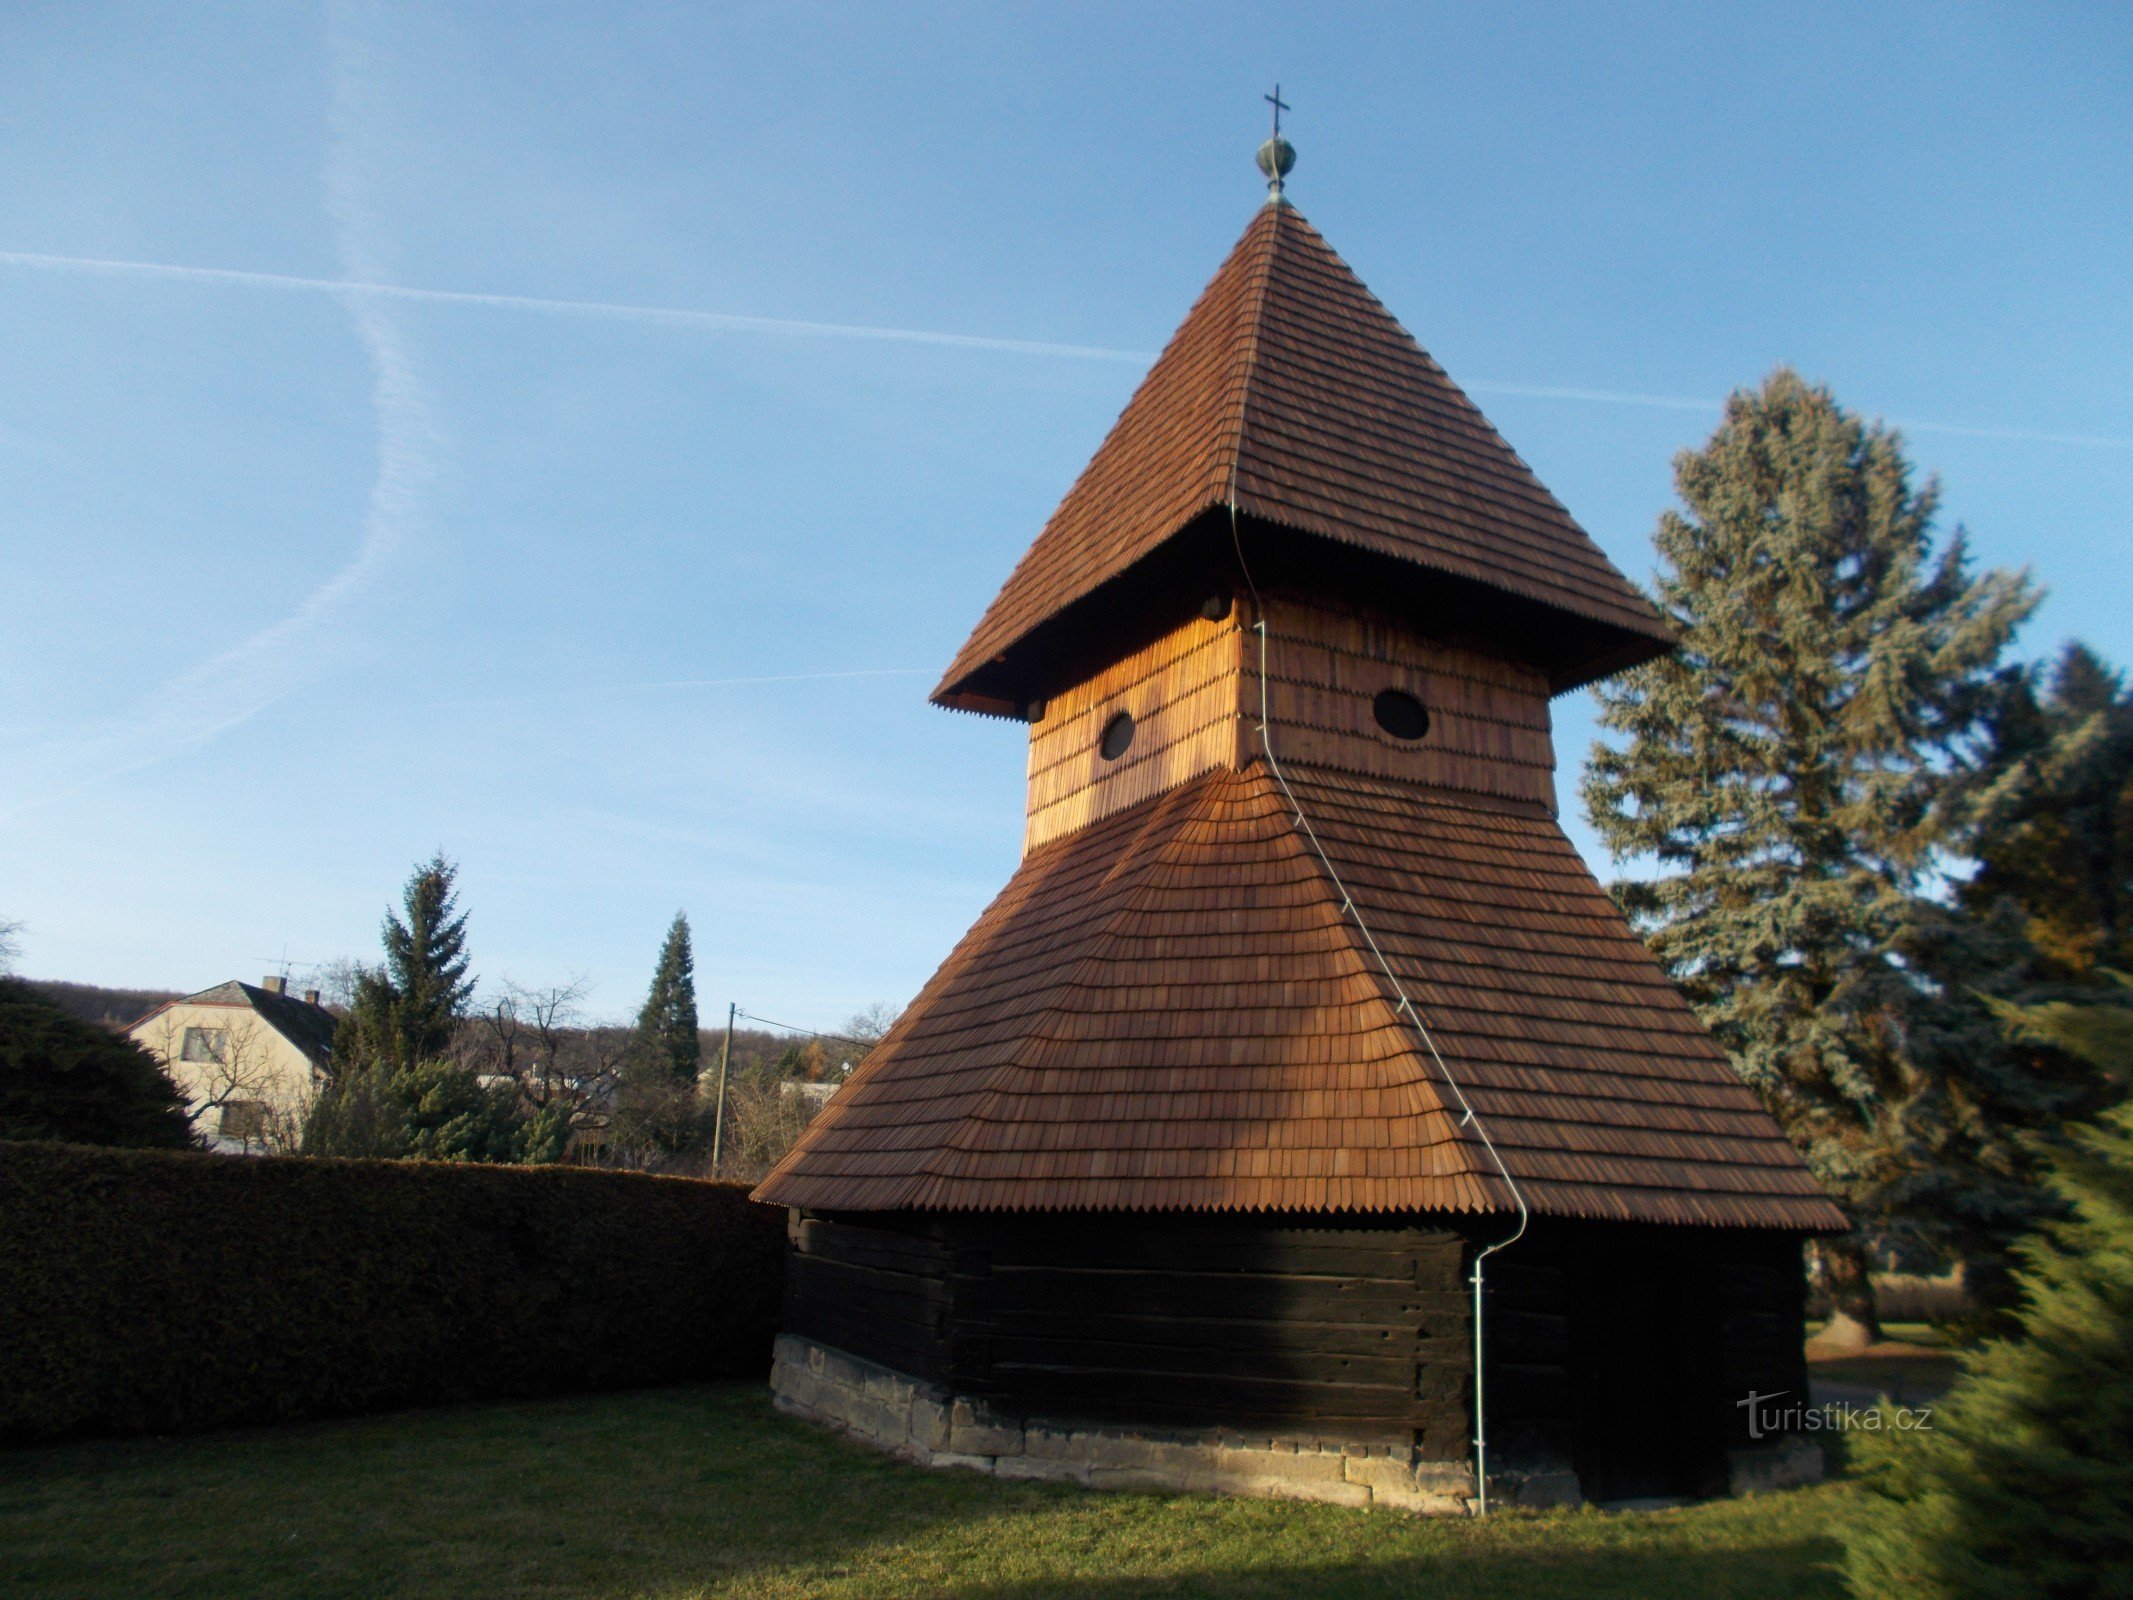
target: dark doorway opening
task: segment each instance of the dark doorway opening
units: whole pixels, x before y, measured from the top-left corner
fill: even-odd
[[[1595,1501],[1653,1498],[1695,1498],[1724,1492],[1726,1484],[1726,1424],[1720,1325],[1709,1267],[1655,1240],[1618,1239],[1584,1255],[1574,1273],[1571,1327],[1574,1460],[1584,1494]]]

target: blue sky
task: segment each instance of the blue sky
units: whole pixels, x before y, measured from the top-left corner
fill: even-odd
[[[2029,565],[2052,596],[2023,643],[2035,655],[2074,635],[2133,660],[2123,580],[2133,481],[2133,18],[2119,6],[535,6],[17,4],[0,24],[0,916],[21,920],[31,975],[184,988],[375,951],[377,921],[412,861],[440,847],[460,861],[479,973],[535,983],[588,974],[599,1011],[633,1009],[672,911],[692,914],[703,1001],[824,1027],[870,1001],[905,1001],[1011,870],[1020,844],[1022,730],[928,708],[924,693],[1258,204],[1264,90],[1281,80],[1300,157],[1291,195],[1627,571],[1643,579],[1675,452],[1707,435],[1722,395],[1789,361],[1863,412],[1900,422],[1986,564]],[[1580,695],[1557,703],[1566,814],[1591,856],[1573,787],[1592,729]],[[448,293],[434,298],[332,289],[349,280]]]

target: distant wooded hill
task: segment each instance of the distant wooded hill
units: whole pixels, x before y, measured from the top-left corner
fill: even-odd
[[[779,1077],[833,1078],[842,1061],[864,1053],[846,1040],[829,1041],[825,1046],[753,1029],[739,1028],[734,1033],[732,1069],[735,1074],[755,1073]],[[182,992],[108,987],[57,980],[27,979],[29,986],[76,1017],[123,1031],[161,1004],[183,998]],[[701,1034],[706,1081],[715,1081],[723,1029],[703,1029]],[[472,1017],[462,1025],[470,1057],[478,1055],[481,1023]],[[575,1043],[598,1033],[625,1033],[627,1029],[558,1029],[561,1038]]]
[[[25,979],[28,986],[79,1019],[123,1030],[160,1005],[183,997],[179,992],[123,988],[113,988],[55,980]]]

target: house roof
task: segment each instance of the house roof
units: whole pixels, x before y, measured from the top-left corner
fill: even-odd
[[[1034,851],[910,1008],[757,1191],[759,1199],[813,1209],[1507,1212],[1512,1201],[1473,1129],[1460,1123],[1443,1080],[1347,913],[1335,882],[1297,831],[1264,764],[1218,770]],[[1291,778],[1321,840],[1536,1214],[1825,1231],[1846,1223],[1541,806],[1467,804],[1411,785],[1302,771]]]
[[[1510,597],[1557,620],[1576,619],[1571,656],[1551,666],[1558,690],[1664,652],[1672,633],[1648,600],[1619,572],[1463,393],[1292,206],[1262,208],[1143,381],[1104,442],[996,597],[932,695],[939,704],[1002,711],[1029,676],[1015,662],[1045,649],[1032,635],[1148,559],[1212,508],[1230,506],[1279,538],[1321,541]],[[1562,650],[1562,640],[1529,624],[1526,630]]]
[[[315,1064],[323,1063],[330,1054],[338,1020],[333,1012],[295,997],[236,980],[232,980],[157,1007],[127,1029],[135,1033],[153,1019],[176,1006],[193,1005],[244,1007],[250,1009]]]

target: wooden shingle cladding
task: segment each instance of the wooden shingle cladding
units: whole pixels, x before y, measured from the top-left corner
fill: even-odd
[[[1370,609],[1272,593],[1261,606],[1267,622],[1267,719],[1277,758],[1285,764],[1333,769],[1449,791],[1523,801],[1555,811],[1554,766],[1547,682],[1540,670],[1461,641],[1427,638]],[[1386,689],[1404,690],[1418,698],[1431,714],[1427,737],[1411,741],[1393,737],[1378,724],[1372,708],[1375,697]],[[1250,643],[1239,688],[1244,715],[1253,726],[1242,748],[1244,754],[1256,753],[1259,692],[1257,645]]]
[[[1671,631],[1474,406],[1293,208],[1274,205],[1259,214],[1148,374],[1096,454],[1001,590],[934,692],[938,703],[1005,714],[1061,685],[1048,680],[1050,647],[1035,638],[1047,624],[1130,576],[1215,507],[1232,507],[1265,538],[1317,540],[1519,600],[1522,633],[1550,662],[1550,683],[1557,691],[1665,651]]]
[[[1406,1031],[1362,966],[1325,882],[1264,782],[1225,767],[1035,851],[883,1041],[758,1191],[764,1200],[825,1210],[930,1208],[1381,1209],[1422,1193],[1469,1211],[1495,1202],[1491,1181],[1477,1179],[1435,1091],[1412,1073]]]
[[[1551,817],[1473,802],[1389,781],[1300,768],[1289,776],[1314,831],[1536,1214],[1829,1232],[1847,1224]]]
[[[1052,699],[1031,729],[1025,849],[1032,849],[1163,792],[1205,772],[1238,764],[1242,731],[1239,695],[1245,643],[1235,612],[1218,619],[1199,618]],[[1135,718],[1134,741],[1121,757],[1107,761],[1098,747],[1103,728],[1120,712]]]
[[[1461,1125],[1442,1080],[1263,762],[1213,771],[1035,850],[878,1048],[760,1188],[762,1199],[818,1210],[1118,1210],[1503,1212],[1512,1201],[1472,1128]],[[1297,765],[1288,776],[1318,836],[1537,1214],[1816,1231],[1844,1222],[1539,803],[1471,800],[1393,780]]]
[[[1547,684],[1539,670],[1458,641],[1426,639],[1377,611],[1277,593],[1238,604],[1220,619],[1197,618],[1051,699],[1031,728],[1025,849],[1032,849],[1218,767],[1240,767],[1257,751],[1261,701],[1256,617],[1266,616],[1266,717],[1282,759],[1555,807]],[[1374,718],[1373,699],[1387,688],[1411,692],[1430,710],[1429,737],[1412,742],[1389,735]],[[1099,746],[1102,729],[1121,712],[1135,718],[1135,736],[1124,756],[1106,759]]]

